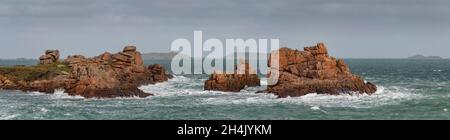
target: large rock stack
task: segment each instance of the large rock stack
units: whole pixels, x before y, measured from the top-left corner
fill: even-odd
[[[123,51],[115,54],[111,54],[107,52],[103,53],[103,54],[93,58],[87,59],[81,56],[73,56],[66,59],[72,71],[69,77],[68,83],[66,88],[69,93],[75,95],[81,95],[85,97],[121,97],[134,96],[145,97],[151,94],[144,93],[136,88],[140,85],[147,84],[153,84],[157,82],[163,82],[168,80],[167,73],[166,75],[164,68],[162,68],[163,71],[157,71],[161,73],[156,73],[144,67],[140,52],[136,51],[136,46],[128,46],[123,49]],[[156,80],[155,77],[159,77]]]
[[[112,62],[113,67],[122,69],[129,66],[135,65],[139,66],[143,65],[142,57],[140,52],[136,51],[136,47],[134,46],[126,46],[123,50],[123,51],[113,55],[112,56],[113,59]]]
[[[272,53],[271,55],[278,55],[279,59],[279,70],[280,76],[277,84],[268,86],[267,92],[274,93],[280,97],[295,96],[301,96],[309,93],[326,94],[355,93],[365,93],[370,94],[376,92],[376,86],[370,82],[366,83],[361,77],[351,74],[349,68],[342,59],[337,60],[336,58],[328,56],[327,48],[324,43],[319,43],[315,46],[309,47],[305,47],[304,51],[294,50],[287,48],[282,48]]]
[[[39,58],[40,62],[39,64],[50,64],[57,63],[59,61],[60,53],[59,55],[59,50],[47,50],[44,55],[43,55]]]
[[[243,89],[247,86],[248,87],[260,86],[260,80],[255,70],[252,69],[249,64],[242,61],[237,65],[236,64],[235,70],[233,74],[227,74],[220,72],[214,72],[210,77],[205,83],[204,89],[207,90],[212,90],[230,92],[238,92]]]

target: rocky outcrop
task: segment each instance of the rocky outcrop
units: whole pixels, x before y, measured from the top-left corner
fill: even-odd
[[[280,76],[278,82],[274,85],[270,85],[266,91],[282,97],[292,96],[290,97],[305,95],[309,93],[326,94],[357,93],[365,93],[370,94],[374,93],[377,89],[375,85],[369,82],[366,83],[361,77],[351,74],[349,68],[342,59],[337,59],[328,55],[327,48],[324,43],[319,43],[315,46],[311,47],[305,47],[303,51],[295,50],[287,48],[281,48],[278,52],[274,52],[270,55],[278,55],[279,59],[279,69],[278,69]]]
[[[167,81],[171,76],[167,74],[164,68],[160,65],[153,65],[148,68],[145,67],[139,52],[137,51],[135,46],[127,46],[120,53],[113,54],[106,52],[98,56],[91,58],[87,58],[81,55],[75,55],[67,57],[63,62],[68,68],[70,71],[65,74],[58,75],[50,79],[42,79],[30,81],[11,81],[16,85],[8,86],[1,86],[8,82],[0,78],[1,82],[0,87],[7,89],[16,89],[30,91],[39,91],[48,93],[52,93],[56,89],[64,89],[70,95],[79,95],[88,98],[104,98],[125,97],[129,97],[133,96],[142,97],[150,96],[152,94],[145,93],[138,89],[138,86],[146,84],[154,84],[154,83]]]
[[[134,46],[128,46],[124,48],[123,51],[116,54],[112,55],[112,65],[113,67],[122,69],[127,67],[130,66],[134,65],[138,66],[143,65],[142,56],[141,58],[141,53],[136,51],[136,47]]]
[[[235,70],[233,74],[226,74],[222,72],[215,72],[210,76],[209,80],[206,81],[204,87],[205,90],[212,90],[230,92],[238,92],[246,87],[249,87],[260,86],[260,80],[255,70],[252,69],[248,63],[245,63],[241,61],[237,66],[236,64]]]
[[[40,62],[40,64],[50,64],[57,63],[59,61],[60,53],[59,55],[59,50],[47,50],[44,55],[43,55],[39,58]]]
[[[169,79],[173,78],[173,76],[169,74],[167,74],[165,68],[160,64],[153,64],[148,66],[148,70],[150,71],[152,78],[154,82],[160,82],[167,81]]]

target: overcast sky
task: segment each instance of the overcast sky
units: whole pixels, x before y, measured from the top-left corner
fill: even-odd
[[[192,40],[194,30],[202,30],[205,38],[218,38],[223,40],[229,38],[279,38],[282,46],[287,46],[293,48],[300,48],[322,42],[326,42],[333,56],[349,58],[400,58],[417,54],[432,55],[437,55],[450,58],[450,0],[444,0],[275,0],[102,0],[0,0],[0,58],[38,58],[45,49],[59,49],[63,56],[76,53],[91,56],[107,51],[116,52],[129,44],[136,45],[141,52],[164,52],[169,51],[171,42],[178,38],[186,38]]]

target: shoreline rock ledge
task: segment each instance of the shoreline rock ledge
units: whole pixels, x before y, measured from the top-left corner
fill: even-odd
[[[61,62],[54,59],[59,58],[59,51],[46,51],[46,55],[43,56],[39,65],[29,67],[11,68],[0,68],[0,88],[4,89],[28,91],[36,91],[48,93],[52,93],[57,89],[64,89],[68,94],[73,96],[78,95],[87,98],[104,98],[127,97],[146,97],[153,94],[145,93],[138,89],[138,85],[153,84],[166,81],[171,77],[162,66],[158,64],[145,67],[141,57],[141,53],[137,51],[135,46],[126,46],[121,53],[112,54],[107,52],[92,58],[87,58],[81,55],[77,55],[69,56]],[[30,75],[24,78],[23,75]],[[10,73],[17,73],[15,75]]]
[[[305,47],[303,51],[295,50],[288,48],[280,48],[278,52],[274,51],[271,55],[279,55],[279,67],[278,71],[280,75],[278,82],[274,85],[268,86],[267,90],[260,92],[267,92],[272,93],[281,98],[290,96],[291,97],[302,96],[311,93],[336,95],[343,93],[348,93],[371,94],[376,92],[377,88],[375,85],[369,82],[365,82],[361,77],[351,74],[349,67],[345,64],[344,60],[335,58],[328,55],[327,48],[324,43],[319,43],[315,46],[309,47]],[[269,59],[269,66],[271,63]]]

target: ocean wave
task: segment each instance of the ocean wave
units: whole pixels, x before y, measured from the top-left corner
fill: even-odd
[[[393,87],[386,89],[383,87],[379,87],[379,90],[375,93],[371,95],[365,94],[346,94],[336,95],[318,94],[314,93],[303,96],[297,97],[277,98],[271,94],[263,94],[265,93],[251,95],[247,94],[237,94],[234,96],[228,96],[208,98],[203,99],[202,102],[204,104],[213,104],[215,105],[222,104],[285,104],[304,105],[314,107],[325,107],[329,108],[334,107],[341,107],[364,108],[368,108],[386,105],[398,104],[401,102],[410,100],[423,98],[424,96],[419,94],[415,94],[411,92],[407,89],[398,87]],[[318,108],[313,108],[311,109],[315,110]]]
[[[53,94],[50,94],[50,98],[53,99],[84,99],[84,97],[80,96],[76,95],[78,96],[72,96],[65,92],[65,90],[61,89],[56,89]]]
[[[140,85],[139,89],[147,93],[150,93],[155,95],[156,96],[186,96],[194,95],[215,94],[220,94],[220,92],[212,91],[204,91],[203,88],[203,83],[205,79],[196,79],[190,78],[183,76],[173,76],[175,77],[166,82],[160,83],[141,86]]]
[[[13,115],[0,116],[0,120],[10,120],[15,118],[21,115],[19,114],[11,114]]]
[[[35,96],[48,96],[49,99],[82,99],[87,101],[94,100],[111,100],[115,99],[119,100],[140,99],[146,99],[136,96],[128,97],[124,97],[106,98],[86,98],[82,96],[78,95],[73,96],[66,93],[64,89],[56,89],[53,94],[48,94],[40,92],[32,91],[34,92],[26,92],[30,95]],[[151,97],[150,95],[149,97]]]
[[[204,83],[207,79],[200,79],[190,78],[183,76],[173,76],[175,77],[166,82],[150,85],[140,86],[139,89],[147,93],[151,93],[155,95],[156,96],[181,96],[202,95],[213,95],[230,94],[234,92],[210,91],[206,91],[203,89]],[[247,87],[244,89],[240,91],[239,93],[254,93],[257,91],[262,90],[266,87],[265,86],[262,86],[258,87]],[[266,79],[262,79],[261,82],[263,85]],[[238,93],[237,91],[233,93]]]
[[[76,95],[78,96],[72,96],[67,93],[66,93],[64,89],[55,89],[53,93],[49,94],[41,92],[34,91],[28,92],[27,91],[28,95],[35,96],[47,96],[51,99],[84,99],[84,97],[80,96]]]
[[[195,104],[200,105],[248,104],[264,104],[268,105],[273,104],[293,104],[304,105],[314,107],[342,107],[365,108],[396,104],[405,101],[423,98],[424,96],[419,94],[415,94],[413,90],[406,88],[395,86],[387,87],[379,86],[377,92],[371,95],[365,94],[344,94],[338,95],[316,94],[314,93],[299,97],[277,98],[274,94],[262,93],[256,94],[256,92],[265,89],[264,83],[266,79],[262,79],[261,83],[264,86],[256,87],[249,87],[244,89],[239,92],[203,91],[203,80],[189,78],[182,76],[176,76],[167,82],[150,85],[142,86],[139,88],[145,92],[155,94],[156,97],[198,96],[200,96]]]
[[[378,87],[380,88],[376,93],[371,95],[365,94],[344,94],[336,95],[316,94],[314,93],[299,97],[291,97],[280,99],[279,100],[283,103],[298,104],[302,104],[310,106],[331,107],[344,107],[363,108],[367,108],[380,106],[387,105],[397,104],[404,101],[421,98],[422,96],[417,94],[391,89],[387,90],[383,87]]]

